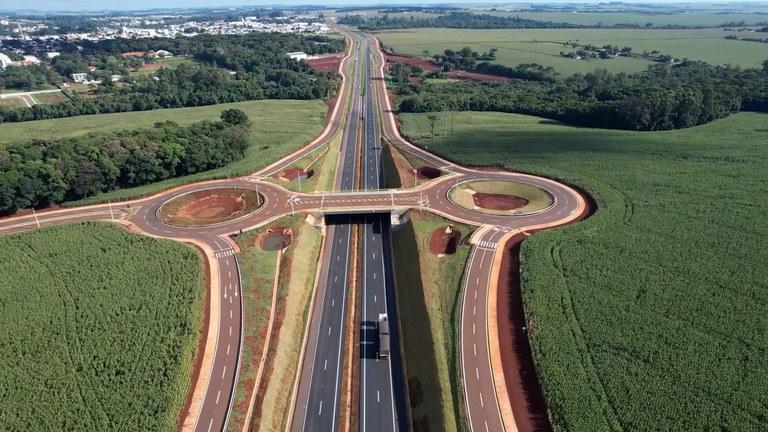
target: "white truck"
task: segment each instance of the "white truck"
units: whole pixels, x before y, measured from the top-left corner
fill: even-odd
[[[379,338],[378,351],[378,358],[388,358],[390,349],[389,331],[388,318],[386,313],[383,313],[378,316],[377,326]]]

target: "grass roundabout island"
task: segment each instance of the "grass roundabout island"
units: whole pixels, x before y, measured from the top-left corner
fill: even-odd
[[[194,226],[206,226],[231,221],[248,215],[259,209],[264,202],[264,197],[253,190],[242,188],[210,188],[186,193],[171,199],[160,207],[158,211],[158,217],[164,224],[187,227]]]
[[[487,214],[500,215],[521,215],[533,213],[544,210],[552,205],[554,201],[550,193],[534,185],[514,180],[505,180],[488,179],[484,180],[476,180],[460,183],[449,190],[448,197],[453,203],[463,208]]]

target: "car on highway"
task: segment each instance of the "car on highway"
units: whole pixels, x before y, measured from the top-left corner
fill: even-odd
[[[378,316],[377,326],[379,338],[378,353],[378,358],[387,358],[389,355],[390,346],[389,341],[389,331],[388,318],[386,313],[383,313]]]

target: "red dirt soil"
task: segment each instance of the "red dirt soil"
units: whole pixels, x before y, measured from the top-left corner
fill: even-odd
[[[546,403],[540,388],[528,336],[528,330],[523,308],[519,269],[519,246],[525,236],[520,234],[509,241],[502,260],[497,301],[498,330],[501,355],[507,389],[517,429],[521,432],[546,431],[552,430],[547,414]]]
[[[242,211],[246,208],[246,201],[241,198],[230,196],[213,194],[190,202],[181,207],[177,212],[177,216],[192,220],[221,220],[226,219]]]
[[[526,199],[511,195],[499,194],[478,193],[473,194],[473,200],[475,205],[484,209],[497,210],[511,210],[523,207],[529,203]]]
[[[292,167],[294,168],[289,168],[283,171],[280,175],[281,178],[288,181],[294,181],[300,177],[304,178],[308,178],[312,176],[313,172],[312,170],[306,171],[301,168]]]
[[[344,55],[336,54],[331,55],[323,56],[317,58],[309,59],[307,61],[311,67],[317,71],[322,72],[337,72],[342,59]]]
[[[428,60],[412,56],[400,54],[396,54],[391,51],[387,49],[383,49],[383,51],[385,58],[388,63],[396,62],[405,64],[411,66],[417,66],[421,67],[424,71],[435,71],[439,70],[438,65]]]
[[[434,179],[439,177],[443,173],[439,169],[429,166],[422,166],[417,168],[417,177],[428,180]]]
[[[430,252],[435,255],[450,255],[455,253],[461,236],[460,232],[454,229],[449,233],[445,232],[448,226],[438,227],[435,231],[433,231],[430,237],[429,246]]]
[[[292,243],[293,236],[293,232],[291,229],[279,228],[271,228],[258,236],[259,246],[262,250],[277,250],[284,249]]]

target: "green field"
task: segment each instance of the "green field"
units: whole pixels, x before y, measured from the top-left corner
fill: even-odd
[[[523,292],[538,370],[556,430],[710,430],[765,430],[768,426],[768,331],[768,272],[767,211],[763,198],[768,186],[768,114],[743,113],[699,127],[668,132],[628,132],[569,127],[538,118],[512,114],[464,112],[455,114],[453,135],[441,129],[430,148],[454,160],[475,164],[495,165],[562,178],[585,188],[596,198],[599,210],[588,220],[569,228],[534,235],[523,244]],[[426,114],[400,116],[408,136],[423,137],[430,126]]]
[[[216,120],[224,109],[237,108],[246,112],[252,124],[250,128],[250,146],[247,150],[245,158],[221,168],[197,174],[134,188],[114,191],[67,205],[76,205],[122,199],[144,195],[193,181],[241,175],[256,171],[297,149],[309,141],[321,131],[327,107],[322,101],[264,100],[192,108],[166,109],[150,111],[82,116],[69,118],[29,122],[0,124],[0,147],[3,143],[24,140],[75,136],[93,132],[105,132],[136,128],[150,128],[155,122],[172,121],[184,126],[203,120]]]
[[[759,67],[764,60],[768,59],[768,44],[723,39],[729,32],[718,29],[670,30],[575,29],[476,30],[432,28],[381,32],[376,34],[384,44],[397,52],[420,56],[428,49],[430,55],[441,53],[446,49],[459,49],[467,45],[477,52],[484,52],[497,47],[497,62],[509,66],[525,63],[536,63],[546,66],[551,66],[562,75],[591,72],[597,68],[604,68],[612,72],[636,72],[645,70],[653,62],[640,58],[624,58],[578,60],[561,57],[558,53],[574,51],[571,47],[563,44],[570,41],[580,44],[630,46],[635,53],[656,50],[674,57],[702,60],[712,64],[731,64],[746,67]],[[734,33],[743,37],[744,33]]]
[[[610,26],[626,24],[645,26],[648,22],[656,26],[705,26],[712,27],[721,25],[725,23],[741,22],[750,25],[768,21],[768,17],[764,14],[740,13],[711,13],[701,12],[679,13],[653,13],[629,12],[536,12],[524,11],[502,12],[489,12],[481,11],[477,13],[487,13],[504,16],[518,16],[525,19],[570,23],[580,25],[596,26],[597,25]]]
[[[192,249],[171,241],[150,239],[104,223],[85,223],[44,229],[24,234],[0,238],[0,344],[0,416],[3,430],[62,430],[75,431],[120,430],[125,431],[174,430],[186,395],[197,340],[204,289],[204,274],[198,256]]]

